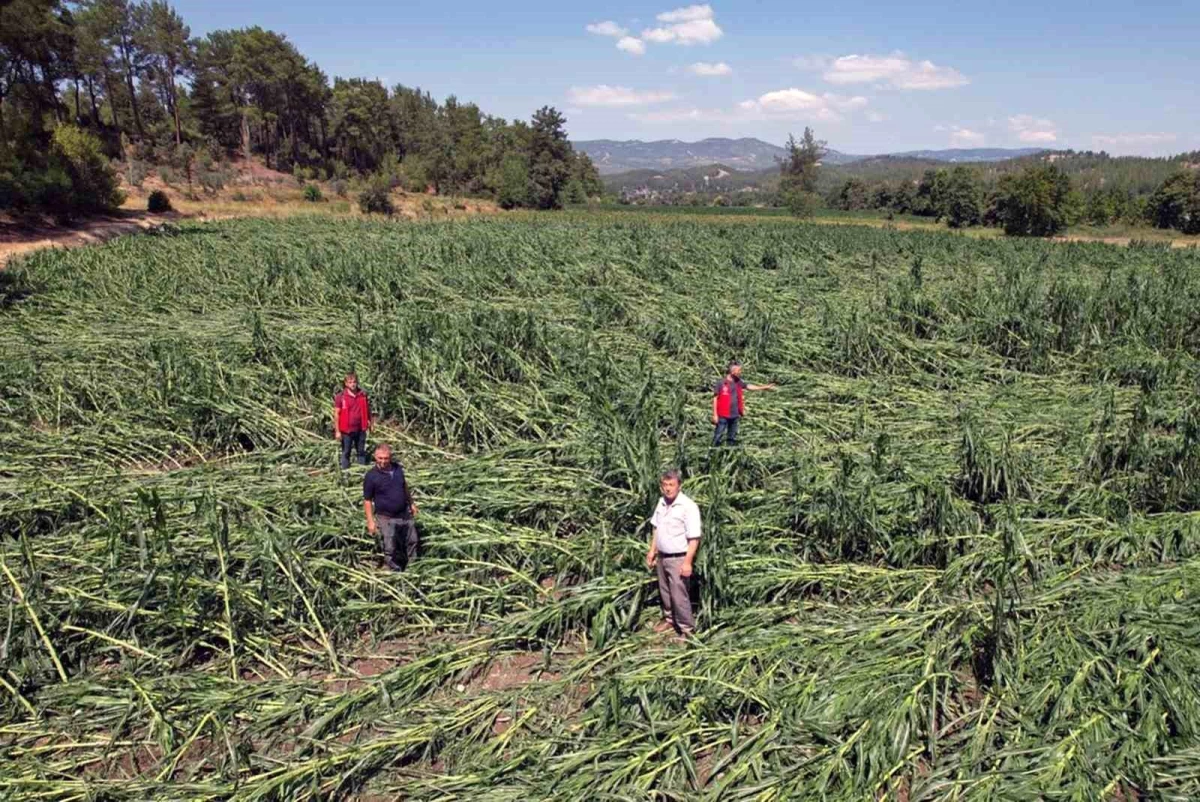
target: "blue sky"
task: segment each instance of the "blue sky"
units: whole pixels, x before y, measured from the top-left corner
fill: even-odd
[[[497,116],[526,118],[540,105],[554,105],[566,114],[571,138],[655,139],[752,136],[778,143],[808,124],[836,150],[863,153],[950,147],[1068,147],[1157,156],[1200,148],[1200,0],[1012,0],[1004,5],[963,2],[753,2],[697,4],[612,2],[601,4],[451,2],[183,0],[174,4],[197,36],[215,29],[260,25],[283,33],[332,78],[358,76],[425,88],[441,99],[452,93]]]

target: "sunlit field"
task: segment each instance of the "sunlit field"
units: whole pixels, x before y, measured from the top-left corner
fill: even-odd
[[[685,799],[822,800],[1191,799],[1200,795],[1200,250],[996,239],[779,220],[671,219],[613,212],[409,223],[318,216],[181,225],[68,252],[39,252],[0,273],[0,538],[5,609],[0,648],[0,799]],[[405,574],[386,571],[362,519],[360,467],[341,473],[330,429],[330,401],[347,369],[356,369],[381,419],[370,440],[392,442],[417,495],[423,554]],[[697,636],[684,644],[650,630],[658,618],[656,587],[643,562],[660,470],[677,465],[702,512]],[[742,359],[748,380],[780,388],[750,395],[740,448],[710,449],[711,386],[729,358]]]

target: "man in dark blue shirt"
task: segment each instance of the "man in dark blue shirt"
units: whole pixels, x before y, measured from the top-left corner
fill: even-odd
[[[414,521],[418,511],[412,499],[402,466],[392,460],[392,450],[389,444],[379,444],[374,451],[375,466],[366,473],[363,483],[364,510],[368,529],[373,536],[378,531],[382,538],[385,562],[391,570],[402,571],[416,558],[418,549],[418,537]],[[402,534],[404,538],[404,548],[401,556],[398,540]]]

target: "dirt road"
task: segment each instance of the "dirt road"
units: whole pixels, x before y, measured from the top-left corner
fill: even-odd
[[[151,214],[147,212],[122,212],[115,215],[92,219],[72,226],[0,224],[0,269],[13,258],[44,248],[66,248],[101,242],[119,235],[152,228],[180,216],[172,214]]]

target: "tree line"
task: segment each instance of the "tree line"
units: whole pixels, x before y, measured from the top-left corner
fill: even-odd
[[[307,179],[351,180],[369,175],[373,186],[493,197],[505,207],[555,208],[602,192],[599,175],[586,154],[575,152],[567,139],[564,117],[553,107],[539,108],[528,121],[505,121],[453,96],[440,103],[422,89],[358,78],[332,80],[281,34],[258,27],[216,31],[195,39],[183,18],[165,0],[6,0],[0,7],[0,207],[44,209],[66,214],[108,207],[120,202],[115,177],[104,173],[109,159],[124,161],[134,184],[148,164],[163,165],[210,191],[220,187],[228,173],[221,166],[230,157],[261,158],[268,167]]]
[[[1078,223],[1102,226],[1120,222],[1131,225],[1149,224],[1190,234],[1200,233],[1200,170],[1181,159],[1177,169],[1146,195],[1122,186],[1085,185],[1045,156],[1022,164],[1018,170],[997,173],[992,168],[960,165],[949,168],[927,169],[918,180],[880,181],[872,183],[854,175],[831,190],[825,199],[830,207],[843,210],[877,210],[892,214],[907,214],[941,219],[954,228],[982,225],[1003,227],[1010,234],[1051,235]]]

